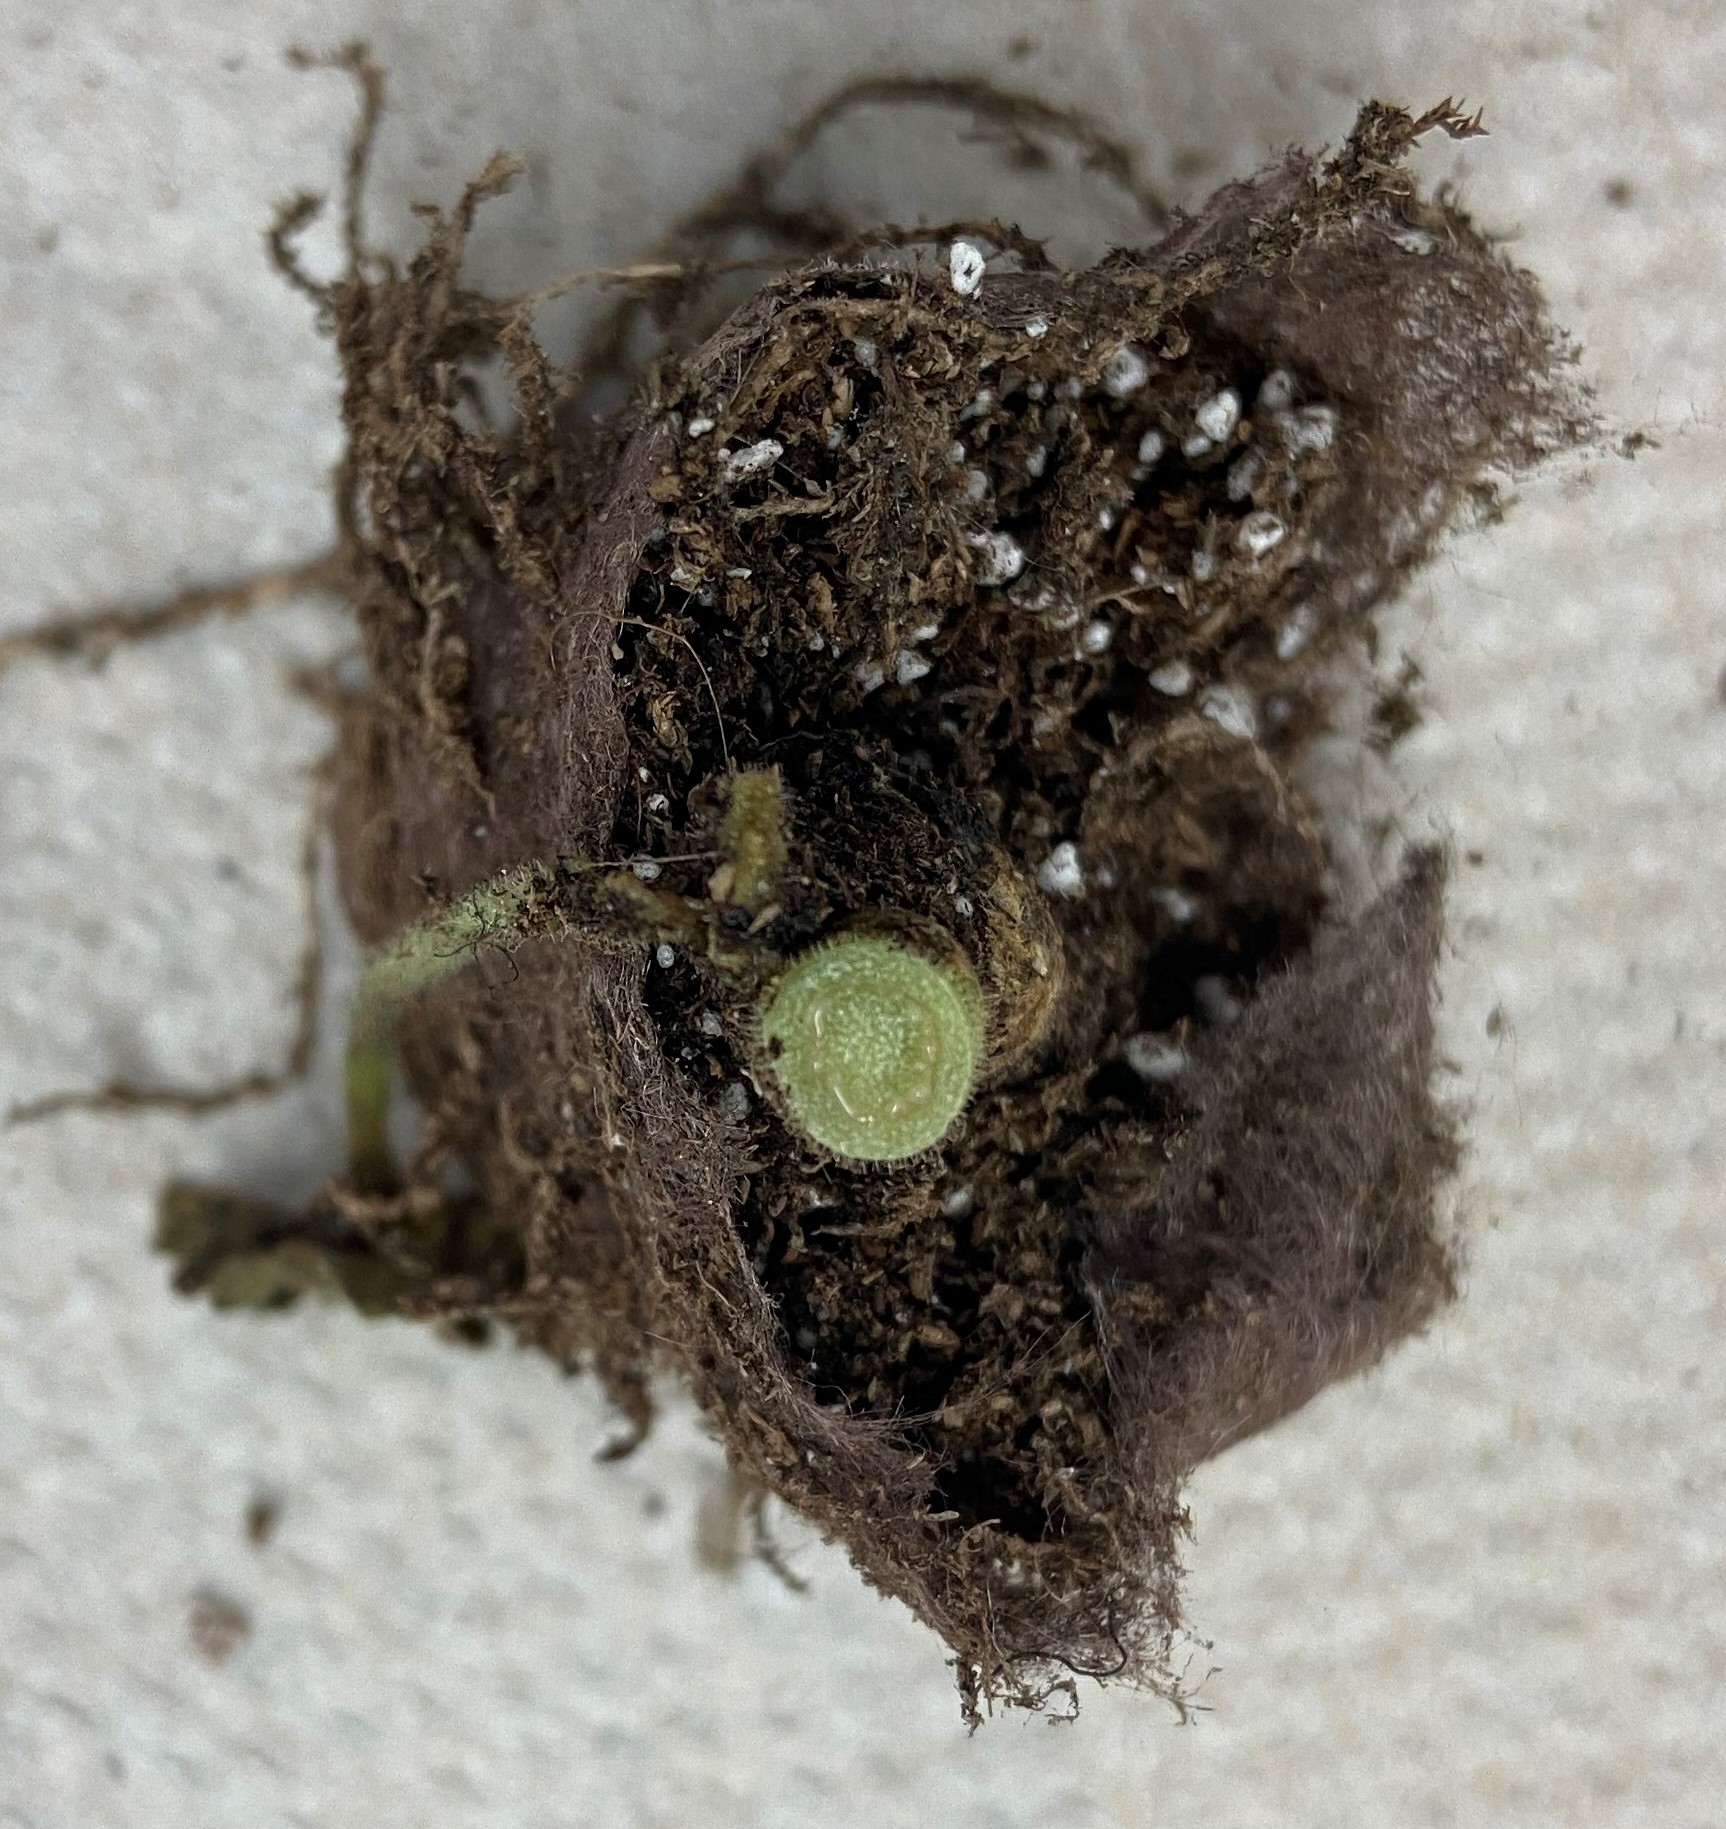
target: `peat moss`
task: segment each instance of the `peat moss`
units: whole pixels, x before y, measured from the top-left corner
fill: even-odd
[[[640,1430],[654,1358],[674,1359],[748,1482],[796,1506],[948,1641],[969,1715],[993,1698],[1038,1705],[1073,1671],[1174,1689],[1183,1480],[1197,1462],[1377,1357],[1449,1296],[1454,1268],[1433,1207],[1455,1143],[1430,1090],[1432,977],[1442,923],[1442,859],[1417,851],[1375,908],[1344,906],[1296,764],[1365,654],[1371,615],[1492,481],[1586,434],[1590,419],[1533,285],[1450,204],[1420,198],[1400,162],[1419,134],[1476,130],[1447,104],[1418,119],[1374,103],[1333,158],[1294,152],[1141,248],[1071,272],[998,223],[922,236],[777,221],[821,251],[726,312],[698,266],[659,300],[669,339],[609,421],[579,424],[523,301],[483,297],[460,276],[466,228],[511,170],[496,162],[402,271],[352,245],[350,271],[314,292],[342,359],[350,446],[341,497],[373,685],[347,712],[337,842],[349,911],[374,941],[511,866],[566,857],[620,863],[686,913],[685,943],[646,945],[629,922],[486,954],[418,1000],[401,1034],[404,1066],[430,1117],[401,1187],[335,1187],[304,1223],[263,1215],[264,1260],[297,1238],[331,1254],[341,1286],[409,1313],[503,1322],[568,1365],[593,1365]],[[759,1063],[753,990],[802,949],[857,921],[890,921],[964,952],[987,999],[988,1068],[966,1115],[938,1146],[896,1165],[839,1160],[786,1123]],[[206,1195],[179,1189],[171,1250],[218,1276]],[[517,417],[494,427],[475,415],[471,375],[497,356],[515,381]],[[956,291],[946,255],[959,234],[992,255],[979,291]],[[1018,134],[1067,124],[1007,97]],[[778,783],[768,814],[738,798]]]

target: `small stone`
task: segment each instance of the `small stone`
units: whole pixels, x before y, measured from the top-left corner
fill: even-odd
[[[1208,550],[1200,549],[1193,553],[1191,563],[1191,574],[1194,580],[1201,583],[1210,581],[1215,575],[1216,565],[1215,558]]]
[[[703,437],[714,430],[716,422],[713,418],[704,416],[690,418],[686,428],[687,436],[693,439]]]
[[[1037,316],[1027,321],[1024,327],[1025,335],[1033,339],[1040,339],[1046,335],[1050,327],[1049,321],[1045,317]]]
[[[870,661],[857,664],[853,671],[853,675],[863,695],[866,696],[883,686],[886,678],[885,669],[878,663]]]
[[[1147,675],[1148,681],[1154,689],[1165,696],[1176,697],[1184,696],[1193,688],[1194,676],[1191,668],[1186,662],[1176,661],[1163,664],[1151,670]]]
[[[1086,626],[1080,638],[1081,649],[1087,656],[1098,657],[1108,652],[1114,638],[1114,627],[1106,620],[1096,619]]]
[[[967,485],[964,498],[973,505],[981,503],[990,494],[990,483],[987,473],[980,468],[972,467],[967,470]]]
[[[646,803],[647,811],[656,814],[661,814],[669,810],[669,799],[663,792],[656,792],[648,796]]]
[[[658,879],[662,873],[662,867],[658,861],[650,858],[643,858],[634,861],[631,866],[633,873],[643,882],[652,882]]]
[[[1191,894],[1177,886],[1164,886],[1152,890],[1151,898],[1176,925],[1189,925],[1197,915],[1199,904]]]
[[[707,1009],[701,1013],[698,1024],[701,1033],[711,1039],[722,1038],[725,1032],[723,1020],[715,1009]]]
[[[1027,474],[1033,478],[1041,478],[1045,473],[1049,452],[1047,444],[1039,444],[1028,453],[1025,462]]]
[[[1037,870],[1038,885],[1048,894],[1071,898],[1081,896],[1084,891],[1084,878],[1076,845],[1064,840],[1055,846]]]
[[[874,371],[878,365],[879,353],[877,344],[871,339],[859,337],[852,339],[852,349],[859,363],[868,370]]]
[[[980,249],[967,241],[959,240],[952,243],[949,254],[949,270],[952,287],[961,297],[974,296],[980,288],[986,267],[985,258]]]
[[[655,953],[656,963],[663,969],[669,969],[675,964],[676,956],[675,950],[670,944],[662,943],[657,946]]]
[[[751,1103],[747,1088],[739,1080],[727,1084],[720,1093],[717,1102],[721,1114],[728,1118],[740,1121],[748,1117]]]
[[[932,669],[932,662],[910,651],[901,651],[897,657],[895,675],[897,682],[900,686],[910,686],[928,675]]]
[[[1139,463],[1148,467],[1157,463],[1162,456],[1166,447],[1166,441],[1161,431],[1154,428],[1146,431],[1141,437],[1137,449],[1137,458]]]
[[[1195,459],[1206,455],[1214,449],[1214,441],[1202,432],[1186,437],[1181,446],[1183,455],[1190,459]]]
[[[940,1205],[942,1216],[959,1220],[969,1215],[974,1208],[974,1190],[971,1184],[965,1184],[945,1194]]]

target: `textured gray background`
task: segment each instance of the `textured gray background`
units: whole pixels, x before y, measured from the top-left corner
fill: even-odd
[[[1361,95],[1483,103],[1495,136],[1426,157],[1543,276],[1616,417],[1661,428],[1659,451],[1538,483],[1503,530],[1457,540],[1397,615],[1388,660],[1407,647],[1427,673],[1429,718],[1393,765],[1408,816],[1484,853],[1457,881],[1442,1013],[1452,1092],[1475,1111],[1461,1204],[1475,1242],[1466,1300],[1427,1341],[1203,1472],[1190,1585],[1208,1713],[1184,1730],[1142,1698],[1091,1694],[1076,1727],[1003,1720],[967,1742],[937,1645],[828,1550],[785,1532],[810,1594],[696,1562],[697,1515],[717,1490],[717,1454],[680,1410],[631,1462],[594,1465],[610,1424],[591,1390],[507,1349],[474,1355],[333,1311],[237,1321],[171,1299],[147,1246],[152,1190],[173,1171],[303,1190],[336,1160],[333,1060],[303,1089],[221,1118],[74,1116],[0,1135],[0,1823],[28,1829],[670,1825],[1700,1825],[1726,1822],[1723,1325],[1726,852],[1726,518],[1721,511],[1726,215],[1726,26],[1719,5],[1088,0],[866,0],[513,0],[513,4],[7,0],[1,7],[0,630],[313,554],[327,537],[336,382],[305,308],[264,269],[258,231],[278,195],[332,174],[350,103],[339,81],[290,75],[281,48],[371,35],[394,78],[372,221],[400,244],[412,196],[444,198],[499,143],[529,155],[533,178],[485,223],[477,258],[503,282],[620,257],[839,76],[895,68],[998,73],[1121,122],[1177,197],[1253,166],[1282,142],[1339,136]],[[338,607],[313,601],[116,653],[104,669],[29,661],[0,678],[0,1105],[118,1075],[189,1086],[270,1067],[290,1042],[308,779],[330,730],[285,678],[347,644]],[[884,210],[979,199],[983,162],[889,133],[898,168],[834,152],[823,171]],[[187,1612],[204,1587],[243,1603],[253,1632],[224,1665],[194,1653]],[[241,1514],[260,1488],[284,1503],[274,1542],[248,1547]]]

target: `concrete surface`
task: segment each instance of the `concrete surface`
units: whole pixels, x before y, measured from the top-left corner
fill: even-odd
[[[1617,417],[1661,428],[1659,451],[1536,485],[1505,529],[1457,541],[1403,607],[1394,634],[1426,671],[1430,717],[1395,763],[1411,814],[1482,853],[1457,881],[1443,1020],[1454,1091],[1475,1108],[1463,1203],[1477,1241],[1466,1300],[1429,1340],[1208,1469],[1195,1486],[1192,1603],[1207,1712],[1184,1731],[1147,1700],[1090,1693],[1075,1727],[1007,1719],[966,1740],[937,1644],[821,1547],[784,1533],[809,1594],[697,1563],[696,1522],[719,1477],[715,1453],[680,1410],[633,1461],[594,1465],[610,1424],[593,1392],[508,1349],[474,1355],[333,1311],[236,1321],[172,1299],[147,1244],[152,1190],[173,1171],[303,1190],[335,1160],[333,1061],[283,1096],[219,1117],[73,1115],[0,1135],[0,1824],[21,1829],[687,1825],[1397,1825],[1710,1825],[1726,1821],[1725,1353],[1726,877],[1726,560],[1721,413],[1726,351],[1726,17],[1718,4],[1152,0],[856,0],[511,0],[502,4],[13,0],[1,7],[0,630],[309,555],[325,541],[336,384],[305,307],[264,269],[258,235],[277,196],[333,175],[350,99],[336,80],[290,74],[282,48],[370,35],[395,85],[371,212],[380,238],[404,245],[411,197],[444,198],[499,143],[529,155],[533,179],[484,223],[477,259],[502,284],[623,257],[782,120],[855,71],[985,69],[1120,121],[1173,194],[1191,196],[1288,140],[1338,136],[1361,95],[1483,103],[1495,136],[1428,157],[1545,278]],[[290,1045],[308,779],[330,732],[286,676],[347,643],[339,606],[313,600],[117,652],[103,669],[30,660],[0,678],[0,1105],[123,1076],[192,1087],[272,1066]],[[879,166],[833,154],[825,170],[893,207],[986,183],[976,154],[933,159],[889,132]],[[249,1545],[242,1516],[261,1493],[282,1506],[271,1541]],[[251,1622],[224,1662],[196,1650],[219,1635],[229,1602]]]

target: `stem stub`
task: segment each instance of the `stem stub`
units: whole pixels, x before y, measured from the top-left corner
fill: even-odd
[[[983,1000],[973,971],[959,958],[936,962],[894,938],[870,931],[841,934],[805,952],[787,968],[769,993],[761,1019],[761,1041],[793,1119],[814,1141],[841,1157],[872,1162],[904,1159],[940,1142],[964,1106],[976,1082],[984,1045]]]

